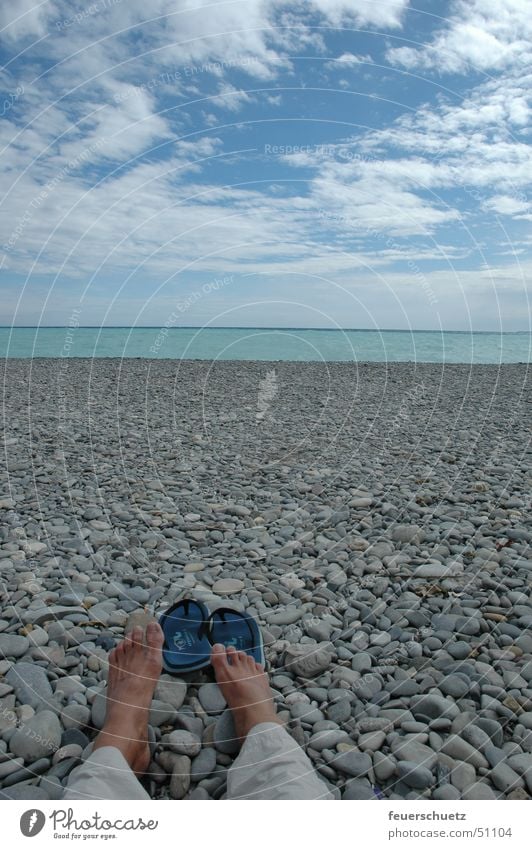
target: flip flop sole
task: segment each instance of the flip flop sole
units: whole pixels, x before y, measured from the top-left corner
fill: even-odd
[[[209,611],[203,603],[190,599],[184,599],[174,605],[163,613],[160,618],[160,625],[163,631],[165,641],[163,647],[163,666],[165,671],[175,674],[185,674],[208,666],[210,662],[211,646],[207,635],[208,627]]]
[[[265,660],[262,636],[260,629],[255,619],[249,615],[229,608],[220,608],[211,615],[209,622],[210,626],[209,637],[212,644],[220,643],[226,646],[233,646],[236,650],[244,652],[254,658],[256,662],[265,665]]]

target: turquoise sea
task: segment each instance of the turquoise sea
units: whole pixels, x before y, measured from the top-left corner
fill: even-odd
[[[531,361],[532,335],[528,332],[504,333],[492,332],[357,330],[246,328],[80,327],[0,327],[0,357],[7,358],[60,357],[98,357],[173,359],[288,361],[355,361],[359,362],[408,361],[447,363],[527,363]]]

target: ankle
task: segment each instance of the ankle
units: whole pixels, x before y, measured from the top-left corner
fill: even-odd
[[[251,730],[257,725],[265,723],[274,723],[284,725],[283,721],[279,718],[273,706],[266,705],[264,706],[258,706],[235,708],[232,710],[235,729],[239,738],[244,739]]]

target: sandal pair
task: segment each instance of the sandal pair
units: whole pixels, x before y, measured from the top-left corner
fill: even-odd
[[[163,656],[163,666],[166,672],[176,675],[189,673],[203,668],[209,665],[213,644],[221,644],[234,647],[238,651],[243,651],[259,663],[265,663],[262,637],[259,626],[253,617],[230,608],[219,608],[211,614],[206,605],[200,601],[186,598],[178,602],[165,611],[160,618],[160,625],[164,633]]]

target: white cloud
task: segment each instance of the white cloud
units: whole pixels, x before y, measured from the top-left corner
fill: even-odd
[[[335,58],[325,63],[325,67],[334,70],[343,70],[344,68],[355,67],[360,64],[373,64],[373,59],[369,54],[361,55],[356,55],[350,52],[346,52]]]
[[[405,12],[409,4],[409,0],[311,0],[311,2],[302,4],[307,6],[312,5],[330,21],[332,25],[336,26],[353,19],[360,24],[372,24],[389,28],[400,27]]]
[[[221,83],[218,89],[219,95],[212,99],[213,105],[230,110],[237,113],[244,106],[253,102],[253,99],[244,91],[235,87],[228,83]]]
[[[35,36],[40,37],[46,35],[48,22],[57,16],[57,4],[48,0],[42,0],[38,2],[34,0],[3,0],[0,9],[0,32],[4,39],[14,40],[28,36]]]
[[[417,47],[395,47],[388,50],[387,57],[392,64],[402,65],[407,68],[425,68],[448,73],[465,73],[472,70],[486,71],[511,67],[529,68],[532,60],[532,14],[529,0],[455,0],[452,5],[452,15],[437,32],[431,43]]]
[[[516,216],[521,217],[519,214],[528,212],[531,208],[531,205],[527,202],[513,196],[503,195],[499,195],[491,198],[486,201],[485,206],[488,210],[492,210],[502,215]]]

